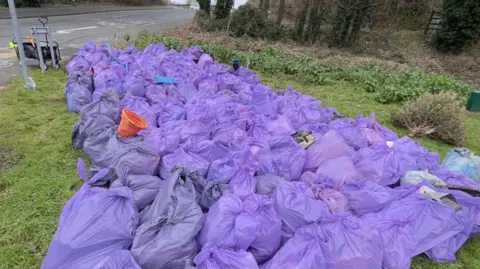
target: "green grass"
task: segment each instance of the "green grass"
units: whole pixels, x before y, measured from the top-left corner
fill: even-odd
[[[37,71],[31,73],[37,84],[37,90],[24,90],[22,81],[20,77],[16,78],[0,95],[0,147],[5,154],[0,155],[2,162],[12,162],[12,157],[15,159],[11,168],[0,171],[0,268],[38,268],[56,227],[57,218],[63,205],[72,194],[79,181],[75,169],[76,160],[81,152],[72,150],[70,142],[71,128],[78,116],[71,113],[67,113],[62,90],[65,82],[65,73],[60,70],[49,70],[45,76]]]
[[[35,70],[31,74],[37,84],[37,90],[24,90],[21,77],[15,78],[0,95],[0,164],[0,238],[0,269],[18,269],[38,268],[56,227],[58,216],[63,205],[80,184],[75,168],[76,160],[83,152],[71,149],[71,127],[77,119],[79,115],[67,112],[62,90],[65,82],[65,73],[60,70],[49,70],[45,75]],[[262,82],[275,88],[285,88],[290,84],[304,93],[312,95],[322,100],[325,105],[336,107],[341,112],[349,116],[354,116],[358,113],[368,114],[374,110],[377,114],[377,120],[383,124],[392,127],[388,119],[393,106],[381,104],[374,101],[371,94],[356,90],[353,84],[342,82],[327,86],[316,86],[304,85],[285,78],[262,76]],[[412,267],[418,269],[441,268],[439,269],[480,268],[480,239],[471,239],[458,253],[458,262],[446,264],[434,263],[423,257],[415,258]],[[474,135],[480,133],[480,116],[471,115],[468,119],[468,140],[466,146],[480,154],[480,139]],[[431,150],[439,152],[443,155],[452,147],[429,139],[421,139],[421,143]],[[404,135],[405,131],[393,128],[397,133]]]

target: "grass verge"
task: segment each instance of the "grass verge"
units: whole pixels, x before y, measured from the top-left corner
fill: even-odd
[[[55,229],[59,213],[64,203],[73,193],[79,182],[75,169],[75,161],[81,152],[72,150],[70,141],[71,127],[79,116],[67,112],[62,91],[65,81],[65,73],[61,70],[49,70],[45,75],[35,70],[31,74],[37,85],[37,90],[24,90],[21,76],[13,80],[0,95],[0,149],[7,149],[2,151],[2,162],[9,159],[11,164],[7,167],[0,166],[0,255],[1,259],[0,268],[17,268],[21,269],[38,268]]]
[[[24,90],[21,77],[15,78],[0,95],[0,151],[1,161],[7,160],[9,166],[0,166],[0,232],[0,269],[25,268],[38,268],[56,227],[58,216],[63,205],[81,183],[75,171],[75,161],[83,152],[71,149],[71,127],[77,119],[79,115],[67,112],[62,90],[65,82],[65,73],[61,70],[49,70],[45,75],[35,70],[31,74],[37,84],[37,90]],[[323,101],[325,105],[336,107],[343,113],[349,116],[354,116],[358,113],[367,114],[375,110],[379,122],[391,127],[388,117],[393,105],[380,104],[371,98],[371,94],[357,90],[354,84],[342,81],[326,86],[300,84],[294,79],[275,77],[261,74],[262,82],[275,88],[285,88],[290,84],[304,93],[313,95]],[[472,239],[458,252],[458,262],[446,264],[434,263],[423,257],[415,257],[412,267],[418,269],[441,268],[441,269],[480,268],[480,239]],[[466,146],[480,154],[480,140],[474,135],[480,133],[480,116],[470,114],[467,124],[468,128],[467,132],[468,140]],[[438,151],[443,155],[452,147],[442,143],[427,139],[421,139],[421,143],[433,151]],[[403,130],[392,128],[400,135],[406,134]]]

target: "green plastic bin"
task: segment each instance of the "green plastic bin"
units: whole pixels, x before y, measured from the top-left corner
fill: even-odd
[[[466,105],[467,110],[474,112],[480,112],[480,91],[477,90],[472,92],[470,97],[467,103],[467,107]]]

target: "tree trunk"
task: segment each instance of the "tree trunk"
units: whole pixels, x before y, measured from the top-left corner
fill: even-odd
[[[313,44],[317,38],[320,32],[320,28],[322,21],[321,15],[323,15],[321,11],[320,10],[320,0],[313,0],[312,7],[311,6],[307,27],[307,29],[305,33],[305,41],[310,41],[310,44]]]
[[[263,0],[263,3],[262,10],[268,13],[270,6],[270,0]]]
[[[303,42],[304,40],[304,31],[305,25],[307,21],[308,11],[310,7],[310,1],[308,0],[304,0],[302,4],[302,6],[297,16],[297,21],[295,27],[295,37],[298,41]]]
[[[276,24],[281,25],[281,21],[282,22],[285,11],[285,0],[280,0],[278,10]]]
[[[198,0],[199,5],[200,9],[200,10],[204,10],[208,15],[210,18],[210,7],[211,3],[210,0]]]

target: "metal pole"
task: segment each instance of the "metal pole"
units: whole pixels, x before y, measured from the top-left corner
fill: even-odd
[[[14,0],[8,0],[9,9],[12,22],[12,26],[13,26],[15,34],[15,38],[17,42],[17,48],[19,52],[19,62],[21,66],[22,71],[25,82],[25,88],[29,89],[33,89],[35,88],[35,84],[32,78],[28,76],[28,71],[25,60],[25,56],[22,39],[21,33],[18,24]]]

